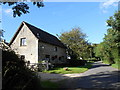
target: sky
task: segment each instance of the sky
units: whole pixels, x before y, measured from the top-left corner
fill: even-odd
[[[118,3],[113,1],[117,1],[115,0],[106,0],[108,1],[100,2],[44,2],[44,4],[45,6],[41,8],[38,8],[35,6],[30,2],[28,2],[28,4],[30,7],[30,13],[24,15],[24,14],[20,17],[16,17],[15,19],[12,15],[12,9],[6,5],[2,5],[2,7],[0,7],[0,11],[2,11],[2,25],[0,28],[1,28],[5,31],[4,34],[4,40],[5,38],[7,42],[10,42],[11,39],[20,25],[22,21],[25,21],[47,32],[56,36],[56,34],[60,35],[60,33],[62,33],[66,31],[70,31],[72,28],[76,27],[80,27],[83,33],[84,33],[88,36],[87,37],[86,39],[91,43],[99,43],[103,41],[104,35],[105,34],[107,33],[107,29],[106,20],[108,20],[110,16],[113,16],[114,14],[118,9]]]

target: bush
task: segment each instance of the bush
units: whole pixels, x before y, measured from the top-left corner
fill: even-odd
[[[29,70],[25,64],[25,61],[19,59],[17,55],[12,51],[2,51],[2,64],[3,62],[2,67],[2,90],[10,90],[8,89],[13,90],[39,90],[41,88],[40,81],[40,80],[35,73],[36,72],[32,72],[30,69]]]
[[[69,60],[69,65],[72,66],[84,66],[87,62],[87,60],[71,60],[73,59]]]
[[[99,61],[101,60],[97,57],[92,57],[94,58],[89,58],[88,61],[94,61],[92,62]]]
[[[88,60],[76,60],[71,59],[67,60],[67,63],[55,64],[54,63],[54,67],[71,67],[82,66],[86,65],[87,61]]]

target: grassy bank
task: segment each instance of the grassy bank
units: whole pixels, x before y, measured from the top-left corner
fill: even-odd
[[[68,67],[67,66],[68,70],[63,69],[65,68],[59,67],[52,69],[54,70],[43,71],[46,73],[50,73],[63,74],[67,74],[78,73],[82,73],[86,71],[90,68],[91,68],[92,64],[91,66],[91,63],[87,63],[85,66],[73,67]]]
[[[112,67],[115,68],[119,69],[120,71],[120,64],[112,64]]]
[[[120,64],[112,64],[111,66],[114,68],[116,68],[120,70]],[[110,63],[106,61],[102,61],[104,62],[103,63],[108,64]]]

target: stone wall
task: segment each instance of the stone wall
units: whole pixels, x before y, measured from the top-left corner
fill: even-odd
[[[66,61],[66,50],[63,48],[57,46],[42,42],[39,42],[39,43],[38,47],[39,45],[38,54],[39,61],[42,60],[47,59],[51,61],[49,62],[56,63],[61,63]]]
[[[25,60],[30,61],[30,63],[38,63],[38,40],[33,34],[30,30],[27,29],[29,29],[25,24],[21,29],[17,36],[11,45],[11,47],[16,53],[21,55],[25,55]],[[26,38],[26,46],[21,46],[20,43],[20,39],[22,38]]]

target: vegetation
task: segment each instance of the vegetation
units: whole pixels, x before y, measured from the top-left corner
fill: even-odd
[[[61,33],[61,36],[60,34],[59,38],[67,47],[67,52],[68,56],[70,56],[73,61],[73,59],[76,60],[80,60],[80,58],[85,59],[83,60],[90,58],[91,54],[90,53],[91,46],[86,39],[86,34],[83,33],[79,27],[75,28],[72,28],[72,30],[68,32]]]
[[[109,27],[107,31],[107,33],[104,38],[103,42],[102,42],[98,45],[97,46],[94,51],[96,55],[96,57],[100,57],[101,60],[106,63],[113,64],[115,64],[112,66],[116,65],[120,65],[120,11],[119,11],[115,13],[113,17],[112,15],[109,19],[108,21],[107,19],[107,23]]]
[[[86,71],[90,68],[91,68],[92,64],[91,66],[91,63],[86,63],[88,64],[84,66],[74,67],[68,67],[67,66],[68,70],[66,70],[62,67],[57,67],[52,70],[44,71],[46,73],[50,73],[63,74],[67,74],[78,73],[82,73]]]
[[[116,68],[120,70],[120,64],[112,64],[112,67]]]
[[[20,16],[23,14],[25,14],[29,13],[29,8],[30,8],[27,3],[28,2],[24,2],[28,0],[21,0],[21,2],[4,2],[5,1],[3,0],[3,2],[1,2],[0,3],[1,4],[7,5],[6,4],[9,6],[12,6],[13,13],[13,17]],[[44,7],[43,0],[38,1],[40,2],[33,2],[33,5],[36,5],[38,8],[43,7]],[[32,1],[34,0],[30,0]],[[22,3],[22,1],[23,1],[23,2]]]
[[[36,73],[27,68],[26,64],[25,66],[25,61],[19,59],[17,55],[12,51],[4,51],[3,49],[2,54],[2,89],[5,90],[9,90],[7,89],[14,90],[38,90],[42,89],[40,83],[40,79],[36,74]]]

